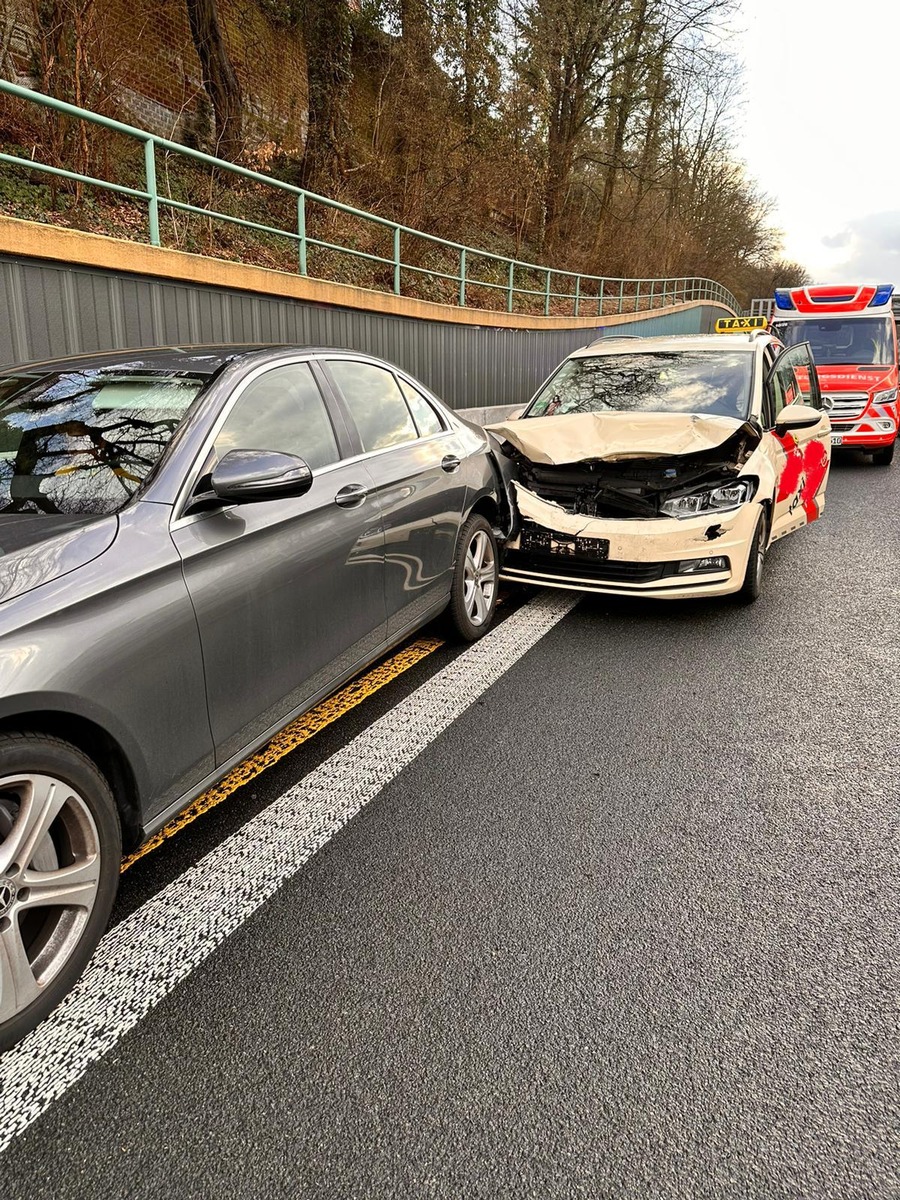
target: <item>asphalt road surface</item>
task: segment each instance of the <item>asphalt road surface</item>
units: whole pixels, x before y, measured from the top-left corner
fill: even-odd
[[[545,593],[509,597],[502,626],[473,653],[441,646],[126,872],[114,927],[68,1016],[52,1020],[0,1066],[0,1198],[116,1197],[527,1198],[710,1197],[884,1198],[900,1196],[898,825],[900,770],[897,748],[900,652],[900,467],[884,470],[848,456],[834,465],[825,519],[772,549],[761,600],[748,610],[721,603],[641,604]]]

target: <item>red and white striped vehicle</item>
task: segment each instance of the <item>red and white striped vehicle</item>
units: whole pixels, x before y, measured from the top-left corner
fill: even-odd
[[[822,286],[776,289],[771,329],[788,346],[808,341],[815,360],[825,407],[831,419],[832,445],[856,449],[871,455],[874,463],[885,467],[892,461],[898,434],[898,362],[897,339],[892,307],[893,284],[878,285]]]

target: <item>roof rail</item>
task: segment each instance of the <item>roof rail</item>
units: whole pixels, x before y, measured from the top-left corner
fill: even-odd
[[[615,335],[602,336],[588,343],[588,347],[616,340],[642,340],[643,335],[631,334],[613,334]]]

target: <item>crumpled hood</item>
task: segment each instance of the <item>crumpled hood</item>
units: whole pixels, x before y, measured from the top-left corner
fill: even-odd
[[[112,544],[118,528],[118,518],[114,516],[77,517],[35,513],[0,514],[0,602],[4,602],[85,565],[106,551]]]
[[[669,457],[708,451],[728,441],[748,422],[729,417],[674,413],[585,413],[531,418],[493,424],[486,427],[493,434],[509,442],[522,454],[534,463],[560,465],[595,459],[613,461],[635,458]]]

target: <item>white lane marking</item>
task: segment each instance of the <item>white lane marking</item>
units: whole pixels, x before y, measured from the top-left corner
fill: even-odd
[[[105,935],[84,976],[58,1009],[22,1042],[0,1058],[0,1152],[19,1135],[203,961],[368,802],[575,606],[578,596],[544,593],[529,602],[304,778]]]

